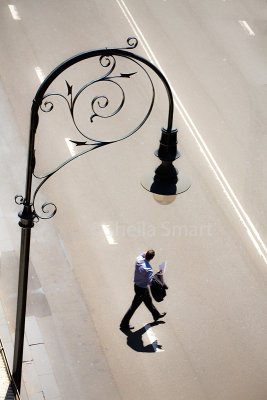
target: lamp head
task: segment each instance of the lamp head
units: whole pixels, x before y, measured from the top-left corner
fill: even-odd
[[[167,166],[162,163],[153,173],[148,174],[143,177],[141,181],[141,185],[147,190],[152,193],[155,200],[161,204],[164,205],[172,203],[175,199],[177,194],[183,193],[190,188],[191,184],[189,179],[183,172],[179,172],[171,163]]]
[[[155,171],[144,176],[141,181],[142,186],[147,190],[153,193],[155,200],[162,204],[169,204],[174,201],[176,195],[184,192],[190,188],[190,181],[184,173],[180,172],[174,167],[173,162],[176,158],[180,157],[180,154],[177,150],[177,129],[171,130],[167,130],[163,128],[162,133],[159,150],[154,153],[162,162],[160,166]]]

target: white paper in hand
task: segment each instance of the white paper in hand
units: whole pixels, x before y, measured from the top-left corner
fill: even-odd
[[[162,262],[159,266],[159,269],[163,274],[166,270],[167,262],[166,261]]]

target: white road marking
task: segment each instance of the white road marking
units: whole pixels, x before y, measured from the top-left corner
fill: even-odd
[[[179,98],[173,87],[170,85],[175,100],[174,101],[175,106],[196,142],[200,150],[221,187],[226,197],[229,201],[234,209],[240,221],[246,230],[249,237],[260,256],[262,257],[265,263],[267,263],[267,249],[257,230],[248,215],[243,208],[224,175],[196,126]],[[155,55],[126,5],[123,0],[116,0],[124,15],[129,23],[135,34],[139,39],[145,51],[149,58],[161,71],[166,77],[166,75]]]
[[[35,67],[35,71],[41,83],[44,81],[45,77],[45,75],[40,67]]]
[[[102,225],[102,228],[104,232],[106,239],[110,245],[118,244],[114,239],[111,232],[110,227],[109,225]]]
[[[14,6],[16,5],[8,5],[9,8],[12,16],[14,20],[21,20],[21,17],[20,17],[16,7]]]
[[[45,294],[44,290],[41,286],[40,288],[33,290],[31,290],[31,294],[38,294],[36,295],[41,294]]]
[[[69,141],[71,140],[69,138],[65,138],[65,141],[68,148],[70,152],[71,156],[75,156],[76,155],[75,148],[75,144]]]
[[[64,242],[61,236],[58,233],[58,239],[59,237],[60,244],[63,250],[65,256],[69,264],[71,270],[74,270],[74,267],[72,263],[71,258],[68,252]]]
[[[255,35],[254,31],[253,31],[245,20],[240,20],[238,21],[241,26],[244,30],[249,36],[255,36]]]
[[[146,324],[145,326],[147,337],[148,335],[149,340],[153,347],[155,352],[164,352],[164,350],[162,348],[158,347],[158,340],[155,335],[152,329],[150,324]]]

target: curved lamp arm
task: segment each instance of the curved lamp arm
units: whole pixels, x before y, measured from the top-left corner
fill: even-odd
[[[177,130],[172,128],[174,107],[172,91],[166,78],[158,68],[148,60],[136,54],[129,51],[137,46],[138,40],[132,37],[127,39],[128,46],[123,48],[107,48],[88,51],[71,57],[56,67],[46,78],[40,86],[33,100],[31,114],[28,155],[25,196],[15,196],[16,203],[25,205],[24,211],[20,215],[21,219],[20,226],[28,226],[27,219],[31,219],[31,224],[35,218],[49,219],[56,214],[56,205],[50,202],[42,205],[43,216],[38,214],[35,208],[35,199],[38,192],[45,182],[59,170],[73,160],[90,151],[108,144],[123,140],[134,134],[147,120],[153,108],[155,95],[154,84],[145,66],[149,67],[160,79],[164,86],[167,94],[169,109],[168,107],[167,129],[163,128],[159,149],[155,154],[163,162],[155,172],[146,176],[141,182],[144,188],[157,194],[170,195],[185,191],[190,185],[187,181],[184,185],[184,179],[178,179],[178,172],[171,163],[181,155],[177,150]],[[129,60],[144,71],[151,85],[152,91],[152,100],[144,119],[130,132],[119,139],[111,141],[103,141],[92,139],[80,130],[75,120],[75,107],[77,100],[83,91],[95,83],[100,82],[110,82],[121,90],[122,100],[116,110],[111,114],[104,116],[95,110],[96,105],[99,109],[104,109],[109,103],[107,96],[97,96],[91,101],[92,114],[90,119],[91,123],[95,117],[108,118],[117,114],[123,108],[125,97],[124,91],[120,83],[122,79],[129,78],[137,72],[116,75],[116,56]],[[83,141],[71,141],[78,146],[86,146],[85,150],[73,156],[53,170],[42,176],[34,176],[35,162],[35,136],[39,121],[39,111],[49,112],[54,108],[51,96],[58,96],[66,101],[74,124],[79,133],[83,136]],[[85,84],[75,95],[72,87],[66,80],[67,90],[67,95],[60,93],[47,93],[48,89],[54,80],[68,68],[84,60],[99,57],[100,65],[106,68],[106,73],[94,80]],[[32,181],[33,176],[41,180],[31,199]],[[49,206],[53,208],[49,214]]]

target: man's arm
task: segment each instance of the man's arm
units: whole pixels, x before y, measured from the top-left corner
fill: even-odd
[[[142,269],[144,273],[146,281],[147,281],[147,285],[151,286],[153,278],[153,272],[152,268],[147,267],[144,262],[144,265]]]

